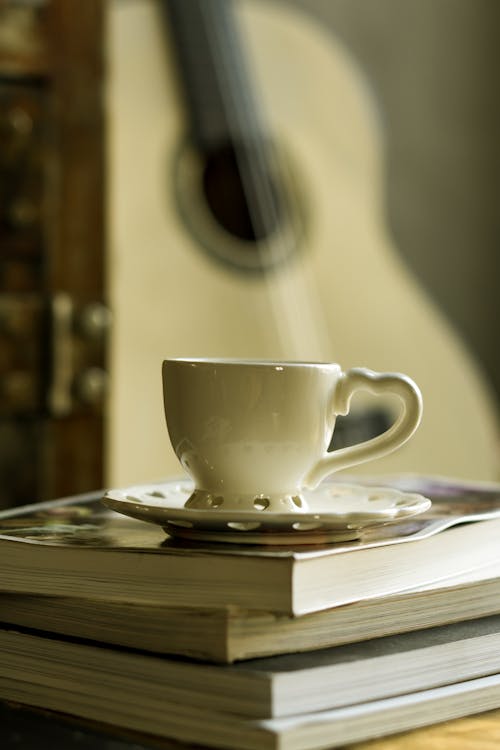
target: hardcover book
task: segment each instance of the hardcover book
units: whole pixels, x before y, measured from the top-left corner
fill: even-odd
[[[71,597],[54,597],[20,594],[0,594],[0,621],[13,625],[158,653],[180,655],[212,662],[229,663],[258,657],[313,650],[488,616],[500,613],[500,561],[492,565],[400,594],[381,596],[296,617],[269,612],[231,607],[215,609],[178,608],[157,604],[142,604]]]
[[[124,704],[135,701],[137,714],[148,710],[151,701],[183,704],[188,701],[191,707],[256,718],[277,718],[337,708],[431,688],[500,672],[500,615],[306,653],[297,653],[250,660],[230,665],[217,665],[148,653],[137,649],[121,649],[70,638],[56,638],[52,635],[31,629],[18,630],[5,626],[0,627],[0,656],[4,681],[22,674],[24,680],[34,686],[52,685],[66,690],[77,683],[79,692],[104,701],[111,696],[119,696]]]
[[[498,617],[477,623],[382,640],[313,655],[274,659],[227,667],[177,662],[141,654],[55,639],[37,634],[0,630],[1,673],[0,678],[0,698],[73,715],[123,729],[210,746],[248,750],[317,750],[405,730],[497,707],[500,701],[500,675],[491,673],[499,667]]]
[[[167,536],[160,527],[125,517],[105,508],[96,495],[60,500],[1,512],[0,517],[0,590],[4,592],[83,598],[117,602],[208,609],[234,607],[296,616],[409,590],[479,569],[500,560],[500,492],[496,485],[455,485],[445,480],[418,480],[419,491],[434,500],[431,509],[416,517],[391,525],[366,530],[360,540],[346,543],[289,548],[181,542]],[[408,478],[413,489],[417,480]]]

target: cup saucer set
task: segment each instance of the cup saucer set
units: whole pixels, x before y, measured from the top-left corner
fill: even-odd
[[[392,452],[410,438],[420,423],[422,408],[421,392],[409,377],[396,373],[378,373],[361,367],[343,372],[338,364],[201,359],[170,359],[163,362],[163,392],[167,426],[172,446],[189,477],[160,483],[108,490],[102,500],[107,507],[134,518],[160,525],[171,536],[194,541],[222,543],[288,545],[344,542],[358,539],[364,530],[397,522],[427,510],[432,502],[419,494],[388,488],[343,483],[331,479],[332,473]],[[353,392],[365,389],[375,394],[396,394],[401,402],[401,412],[392,427],[374,439],[327,453],[337,415],[347,415]]]

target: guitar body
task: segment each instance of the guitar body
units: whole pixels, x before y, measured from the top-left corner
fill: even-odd
[[[168,356],[216,356],[337,360],[345,368],[364,365],[376,370],[405,372],[417,381],[424,396],[424,420],[413,440],[394,454],[359,469],[365,473],[416,472],[494,479],[499,471],[495,405],[476,367],[459,340],[408,271],[390,243],[384,223],[382,150],[376,113],[367,86],[344,48],[305,17],[280,6],[252,1],[237,2],[238,16],[248,53],[254,85],[275,138],[288,163],[301,221],[300,247],[294,257],[267,276],[238,271],[214,259],[204,248],[205,237],[222,245],[233,241],[206,218],[196,184],[196,164],[186,152],[186,118],[175,69],[154,0],[119,0],[111,6],[109,24],[109,224],[110,228],[109,295],[115,317],[111,354],[112,381],[108,434],[109,484],[123,484],[181,473],[168,441],[161,398],[161,360]]]

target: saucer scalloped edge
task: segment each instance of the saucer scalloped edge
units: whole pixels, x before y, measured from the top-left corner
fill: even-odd
[[[406,492],[392,488],[325,482],[315,490],[308,490],[301,493],[306,501],[305,508],[292,512],[223,510],[218,508],[202,509],[184,507],[194,488],[191,480],[173,480],[168,482],[107,490],[102,501],[108,508],[133,518],[159,525],[171,536],[197,541],[224,543],[284,545],[311,544],[352,541],[359,538],[363,530],[400,521],[428,510],[432,501],[419,494]]]

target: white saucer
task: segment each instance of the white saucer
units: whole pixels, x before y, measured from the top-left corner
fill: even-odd
[[[125,515],[162,526],[169,535],[192,540],[246,544],[311,544],[349,541],[359,538],[363,529],[395,522],[423,512],[431,506],[431,501],[419,494],[405,492],[391,488],[325,483],[315,490],[301,493],[307,502],[308,509],[291,512],[277,512],[262,510],[248,511],[188,508],[184,507],[193,490],[191,480],[176,480],[158,484],[145,485],[107,491],[103,499],[105,506]]]

